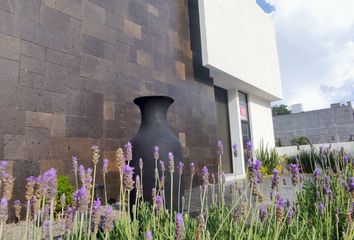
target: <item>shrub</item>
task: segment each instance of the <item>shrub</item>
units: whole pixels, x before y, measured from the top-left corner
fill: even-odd
[[[296,137],[292,139],[291,140],[291,145],[307,145],[311,144],[310,140],[306,137],[302,136],[298,137]]]
[[[263,169],[262,170],[264,174],[272,174],[273,170],[280,164],[281,158],[277,152],[275,148],[268,148],[268,144],[265,148],[264,144],[263,139],[260,144],[260,146],[256,151],[256,158],[262,161]]]
[[[57,196],[57,207],[56,212],[60,212],[62,211],[61,198],[64,193],[65,195],[65,205],[68,206],[72,205],[72,196],[75,190],[74,186],[70,184],[69,178],[66,176],[58,176],[57,179],[57,184],[58,189]]]

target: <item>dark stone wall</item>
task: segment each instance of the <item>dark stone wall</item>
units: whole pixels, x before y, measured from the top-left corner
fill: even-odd
[[[10,170],[16,177],[15,190],[15,198],[19,198],[24,192],[25,181],[28,176],[39,174],[54,166],[61,174],[69,175],[73,180],[71,160],[72,154],[76,154],[83,165],[90,166],[90,148],[93,143],[99,145],[102,150],[102,156],[114,161],[114,151],[133,137],[140,124],[139,108],[132,103],[135,97],[154,94],[171,96],[175,99],[168,116],[171,127],[182,143],[186,164],[194,160],[199,170],[204,165],[215,169],[215,162],[216,123],[213,83],[207,70],[201,64],[199,22],[197,1],[176,0],[9,0],[0,2],[0,157],[10,161]],[[115,197],[118,191],[115,164],[111,164],[108,180],[109,197]],[[102,179],[99,171],[97,182],[101,183]]]

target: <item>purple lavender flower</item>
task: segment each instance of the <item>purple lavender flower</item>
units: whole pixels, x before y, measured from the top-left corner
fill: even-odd
[[[218,158],[222,158],[221,157],[223,154],[223,145],[221,140],[218,140],[217,143],[217,152]]]
[[[286,202],[283,198],[279,196],[276,201],[276,216],[278,221],[282,220],[284,213],[284,208],[286,204]]]
[[[169,165],[169,169],[170,173],[173,173],[174,171],[174,156],[172,152],[169,152],[168,155]]]
[[[318,212],[320,216],[323,216],[324,214],[324,206],[322,202],[320,202],[317,207]]]
[[[76,156],[72,156],[72,159],[73,171],[76,172],[78,171],[78,160]]]
[[[343,160],[343,161],[345,165],[348,164],[349,160],[349,156],[348,155],[344,155]]]
[[[314,179],[317,183],[318,182],[320,181],[321,171],[319,168],[317,168],[315,169],[313,175],[314,173]]]
[[[137,198],[140,199],[142,196],[142,186],[141,184],[139,175],[136,175],[135,183],[136,193]]]
[[[73,199],[78,207],[79,207],[80,212],[84,213],[88,211],[88,207],[90,200],[90,196],[88,191],[85,186],[84,186],[80,188],[80,189],[73,193]]]
[[[160,168],[161,172],[165,172],[165,166],[164,162],[160,160],[159,163],[160,164]]]
[[[50,239],[50,219],[49,221],[48,219],[44,221],[43,225],[44,235],[44,239]]]
[[[238,156],[238,149],[237,151],[238,146],[235,142],[232,146],[233,150],[233,154],[235,158]]]
[[[20,200],[16,200],[13,205],[15,210],[15,215],[18,220],[19,222],[21,217],[21,212],[22,206]]]
[[[267,218],[268,214],[268,210],[266,206],[267,205],[261,204],[259,207],[259,216],[261,221],[263,221]]]
[[[27,201],[30,201],[32,199],[34,192],[34,187],[36,183],[36,178],[33,176],[31,176],[27,178],[26,191],[26,192],[25,196]]]
[[[292,182],[293,186],[295,186],[299,183],[300,179],[299,167],[298,164],[290,164],[289,167],[290,167],[290,171],[292,175]]]
[[[97,165],[99,161],[100,156],[99,154],[100,150],[98,146],[97,145],[93,145],[91,148],[92,152],[92,161],[93,165]]]
[[[162,211],[163,203],[163,198],[159,195],[157,195],[156,198],[156,206],[157,212],[158,212]]]
[[[97,227],[100,221],[101,213],[101,201],[98,199],[97,198],[94,202],[92,210],[92,221],[94,225],[95,226]]]
[[[159,148],[160,147],[156,146],[154,148],[154,158],[156,162],[159,158]]]
[[[259,160],[255,160],[254,162],[250,159],[249,158],[248,165],[250,172],[250,181],[251,183],[254,187],[261,182],[262,178],[262,174],[261,174],[260,170],[262,163],[263,162]]]
[[[126,158],[129,163],[132,159],[132,145],[129,141],[125,146],[126,152]]]
[[[65,219],[65,229],[71,231],[74,227],[74,218],[75,212],[74,208],[70,207],[66,210]]]
[[[348,190],[351,194],[354,199],[354,177],[350,177],[348,180],[347,186],[348,184]]]
[[[104,210],[105,221],[104,228],[106,232],[110,232],[113,228],[113,223],[114,219],[112,207],[110,206],[106,206]]]
[[[90,190],[92,186],[92,169],[90,168],[89,167],[86,171],[85,169],[82,164],[81,166],[80,164],[79,169],[79,173],[82,184],[82,185],[86,187],[86,189]]]
[[[193,176],[195,175],[195,166],[193,162],[191,163],[190,164],[190,175]]]
[[[279,171],[276,169],[273,170],[273,175],[271,179],[271,189],[276,190],[278,187],[280,180],[279,175]]]
[[[66,202],[66,197],[65,193],[63,193],[60,198],[61,206],[63,208],[65,208]]]
[[[176,216],[176,240],[183,240],[184,238],[184,225],[183,214],[181,213],[177,213]]]
[[[6,197],[2,197],[0,203],[0,222],[6,222],[8,215],[8,199],[7,201]]]
[[[251,141],[250,140],[246,142],[246,145],[247,151],[252,151],[253,147],[253,145]]]
[[[152,232],[149,230],[146,232],[146,240],[153,240]]]
[[[203,184],[204,186],[208,186],[209,182],[209,176],[208,169],[205,165],[202,170],[202,174]]]
[[[177,167],[178,171],[179,176],[180,175],[182,175],[183,171],[184,164],[181,162],[180,161]]]
[[[125,189],[129,191],[133,189],[133,183],[134,185],[133,176],[134,171],[133,173],[134,168],[129,166],[130,165],[125,165],[123,169],[123,182]]]
[[[109,161],[106,157],[104,160],[103,158],[103,166],[102,171],[105,175],[108,171]]]
[[[290,208],[288,212],[287,219],[286,220],[288,221],[286,221],[289,226],[292,222],[295,214],[295,212],[293,208]]]
[[[2,177],[2,176],[6,171],[8,166],[8,162],[6,161],[0,161],[0,177]]]
[[[47,193],[48,199],[55,199],[57,195],[57,171],[53,168],[51,168],[51,169],[44,173],[43,176],[44,185],[46,193]]]
[[[165,185],[165,181],[166,177],[165,176],[161,176],[160,181],[160,189],[163,189]]]

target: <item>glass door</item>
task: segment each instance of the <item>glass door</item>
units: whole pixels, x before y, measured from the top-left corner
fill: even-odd
[[[224,154],[223,159],[222,166],[224,173],[233,173],[232,165],[231,144],[230,129],[229,120],[228,101],[228,97],[227,90],[215,86],[214,88],[216,108],[216,112],[217,116],[216,115],[217,125],[217,138],[223,142]]]

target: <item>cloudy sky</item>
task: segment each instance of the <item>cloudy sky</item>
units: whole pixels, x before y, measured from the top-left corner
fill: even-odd
[[[276,104],[283,103],[287,104],[302,103],[305,110],[309,110],[329,107],[329,103],[339,102],[344,103],[349,100],[354,102],[354,0],[342,0],[338,1],[328,0],[257,0],[264,10],[272,15],[275,24],[277,39],[280,67],[283,85],[284,99],[280,102],[275,102]]]

